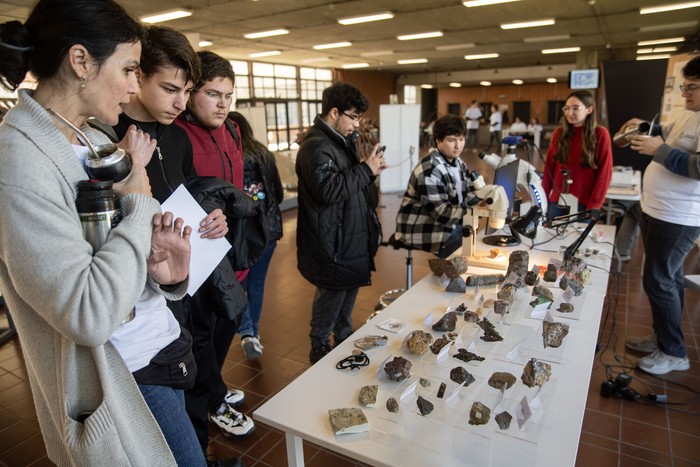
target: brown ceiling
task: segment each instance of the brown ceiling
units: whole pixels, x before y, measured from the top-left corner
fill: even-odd
[[[282,51],[281,55],[253,60],[318,67],[339,67],[349,63],[368,62],[371,70],[382,70],[400,74],[462,72],[522,67],[567,65],[592,66],[607,60],[634,60],[638,41],[680,36],[687,38],[680,50],[689,51],[698,48],[700,7],[657,14],[639,15],[639,7],[681,2],[686,0],[525,0],[512,3],[467,9],[460,0],[351,0],[347,1],[305,0],[116,0],[135,17],[180,7],[193,9],[192,17],[161,23],[186,33],[198,33],[200,38],[215,42],[209,49],[229,59],[252,60],[248,54],[273,50]],[[0,21],[25,19],[34,0],[0,0]],[[396,16],[390,20],[347,26],[338,24],[337,19],[386,11],[392,12]],[[501,30],[499,24],[554,17],[556,25],[516,30]],[[287,35],[254,40],[244,39],[244,33],[283,28],[290,30]],[[407,41],[397,41],[396,35],[436,31],[445,33],[441,38]],[[580,46],[583,52],[552,55],[542,55],[541,48]],[[313,45],[351,40],[351,47],[317,51],[312,49]],[[500,53],[497,59],[466,61],[464,54]],[[565,35],[569,33],[570,39],[528,43],[523,39]],[[416,65],[397,65],[397,59],[426,58],[428,63]],[[387,54],[368,56],[363,54],[383,51]],[[447,50],[438,50],[445,46],[455,46]],[[657,28],[641,32],[640,28]]]

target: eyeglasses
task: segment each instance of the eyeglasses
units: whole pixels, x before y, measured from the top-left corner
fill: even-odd
[[[587,108],[587,106],[584,106],[575,105],[571,106],[566,106],[562,107],[562,111],[565,113],[569,111],[570,110],[574,110],[572,111],[577,112],[579,111]]]
[[[354,122],[358,123],[361,122],[363,117],[360,115],[354,115],[343,112],[343,116],[344,115],[349,118]]]
[[[234,95],[230,94],[224,94],[217,91],[199,91],[207,98],[212,101],[217,102],[221,101],[228,102],[232,101]]]
[[[696,85],[680,85],[679,88],[682,94],[686,94],[687,93],[689,94],[693,92],[697,89],[700,88],[700,86]]]

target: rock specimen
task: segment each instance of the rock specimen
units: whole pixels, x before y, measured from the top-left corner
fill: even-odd
[[[472,311],[466,311],[464,314],[464,319],[466,322],[477,323],[479,320],[479,315],[476,313]]]
[[[575,308],[573,304],[567,303],[562,302],[557,310],[558,311],[562,313],[569,313],[573,312]]]
[[[364,386],[360,389],[359,398],[359,402],[362,406],[371,408],[376,406],[376,403],[378,391],[378,385],[367,385],[369,386]]]
[[[476,286],[493,285],[503,281],[506,278],[501,274],[494,274],[490,275],[482,275],[468,276],[466,282],[466,286]]]
[[[533,271],[529,271],[525,274],[524,279],[524,281],[526,285],[531,286],[537,285],[539,282],[539,273]]]
[[[591,278],[592,273],[590,269],[586,267],[579,272],[578,276],[582,283],[589,283]]]
[[[463,278],[459,275],[458,277],[451,279],[445,290],[451,293],[466,293],[466,285]]]
[[[505,411],[495,416],[495,420],[501,430],[505,430],[508,429],[512,420],[512,416],[506,411]]]
[[[457,353],[453,357],[464,362],[477,361],[484,361],[486,358],[482,357],[463,348],[458,348]]]
[[[393,360],[385,364],[384,370],[390,380],[399,382],[404,380],[410,376],[410,370],[413,364],[408,360],[400,356],[396,356]]]
[[[430,344],[434,341],[432,334],[425,332],[421,330],[414,330],[410,335],[406,342],[406,346],[408,350],[412,353],[416,355],[422,355],[428,351]]]
[[[550,347],[556,348],[560,347],[569,330],[569,325],[562,323],[543,321],[543,342],[545,348]]]
[[[418,396],[417,401],[417,406],[422,416],[425,416],[430,414],[434,409],[434,405],[429,401],[420,396]]]
[[[431,270],[435,275],[440,276],[444,275],[451,279],[453,279],[466,272],[468,265],[465,257],[456,257],[449,259],[445,259],[435,258],[429,259],[429,266]]]
[[[487,342],[503,341],[503,339],[500,335],[496,330],[494,325],[486,318],[485,318],[478,323],[484,332],[484,335],[480,338]]]
[[[341,408],[339,409],[333,409],[329,410],[329,416],[331,427],[335,435],[354,433],[360,433],[369,431],[368,420],[360,408]]]
[[[363,350],[367,350],[385,345],[388,341],[388,337],[384,335],[369,335],[359,339],[355,340],[354,343],[355,346]]]
[[[467,387],[475,381],[475,379],[464,367],[459,366],[454,368],[450,372],[450,379],[456,383],[463,386]]]
[[[455,330],[457,321],[457,314],[454,312],[448,312],[443,315],[441,319],[434,324],[433,323],[432,329],[436,331],[443,332],[450,332]]]
[[[533,287],[532,296],[544,296],[550,300],[548,301],[554,301],[553,294],[549,288],[543,286],[537,285]]]
[[[548,264],[547,269],[544,274],[543,279],[546,282],[554,282],[557,280],[558,272],[557,267],[552,264]]]
[[[570,278],[566,276],[563,276],[560,281],[559,285],[562,290],[565,290],[570,287],[573,291],[575,296],[579,296],[582,295],[584,287],[583,283],[575,278]]]
[[[547,382],[551,375],[551,365],[539,360],[533,358],[524,366],[523,373],[521,376],[521,381],[529,387],[537,386],[542,387],[546,381]]]
[[[480,402],[476,401],[473,404],[470,411],[470,415],[469,424],[474,425],[483,425],[487,424],[490,418],[490,414],[491,412],[489,408]]]
[[[467,311],[467,308],[465,304],[463,303],[461,303],[454,311],[457,313],[462,313]]]
[[[538,295],[534,300],[529,303],[530,306],[534,308],[543,303],[549,303],[548,309],[550,308],[553,302],[553,300],[551,300],[547,297],[543,295]]]
[[[439,398],[443,398],[446,388],[446,383],[442,382],[439,387],[437,394],[438,399]]]
[[[511,273],[515,273],[520,278],[524,277],[528,270],[529,260],[529,253],[525,250],[517,250],[510,254],[508,270],[507,269],[506,277],[508,277]],[[517,283],[516,286],[521,287]]]
[[[496,300],[494,303],[494,312],[499,315],[503,316],[509,312],[510,305],[507,301],[503,300]]]
[[[497,293],[497,297],[499,300],[503,300],[507,302],[511,305],[514,303],[516,292],[516,287],[512,284],[507,284]]]
[[[399,405],[395,398],[391,397],[386,401],[386,407],[389,412],[394,413],[398,413],[399,411]]]
[[[506,372],[494,372],[488,381],[488,385],[494,388],[499,389],[508,389],[514,385],[517,379],[513,374]]]
[[[494,300],[490,298],[486,300],[485,300],[482,306],[484,307],[482,308],[493,308],[494,304]]]
[[[427,388],[431,386],[431,381],[428,379],[424,378],[420,378],[419,381],[419,383],[422,387]]]
[[[445,346],[451,344],[452,341],[445,335],[435,340],[435,341],[430,347],[431,350],[433,354],[439,354],[441,349]]]

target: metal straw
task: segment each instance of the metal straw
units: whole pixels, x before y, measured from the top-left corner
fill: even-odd
[[[100,158],[97,150],[87,137],[82,130],[75,125],[57,112],[52,109],[48,108],[46,110],[75,132],[79,141],[89,148],[89,150],[92,155],[91,159],[99,160]]]

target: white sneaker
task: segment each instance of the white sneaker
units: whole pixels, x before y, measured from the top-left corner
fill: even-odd
[[[209,420],[217,426],[226,437],[241,439],[246,437],[254,430],[255,426],[253,421],[245,415],[233,409],[227,403],[222,403],[217,412],[209,414]]]
[[[651,354],[640,359],[638,365],[641,370],[656,375],[663,375],[673,371],[684,371],[690,368],[688,357],[677,357],[666,354],[659,350],[658,350]]]
[[[643,336],[636,336],[630,337],[625,340],[625,346],[630,349],[640,352],[646,353],[650,353],[654,352],[658,350],[657,338],[654,332],[650,334]]]
[[[238,406],[244,401],[245,395],[243,391],[238,389],[229,389],[224,397],[224,401],[229,407],[234,408]]]
[[[259,359],[262,355],[263,351],[263,347],[258,338],[256,337],[246,337],[241,340],[241,345],[243,349],[245,356],[247,360],[255,360]]]

